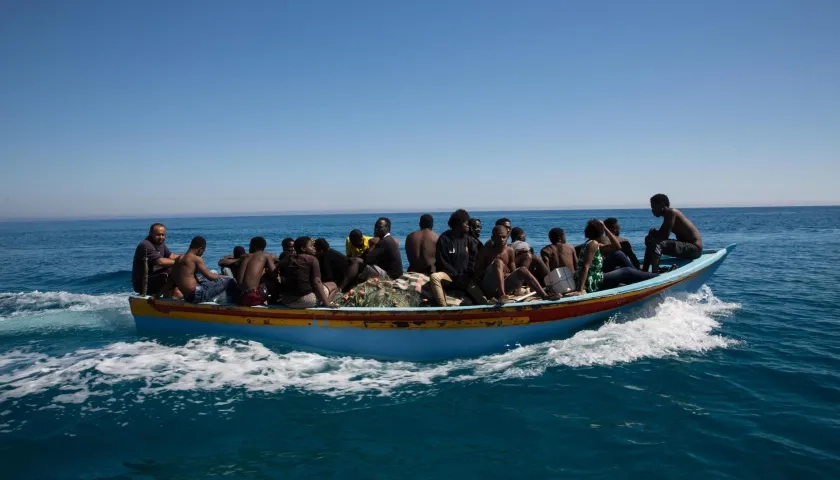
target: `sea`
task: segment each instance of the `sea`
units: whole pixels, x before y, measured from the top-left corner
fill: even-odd
[[[128,308],[132,254],[154,220],[166,223],[170,249],[182,253],[194,235],[205,236],[209,266],[255,235],[264,236],[275,253],[284,237],[324,237],[340,251],[351,228],[371,233],[378,214],[17,222],[0,224],[0,479],[14,479],[361,478],[365,479],[468,478],[555,478],[840,479],[840,207],[767,208],[684,209],[703,234],[707,249],[739,244],[708,284],[695,293],[671,296],[637,314],[616,317],[563,338],[480,357],[421,363],[324,354],[242,338],[194,335],[175,337],[138,335]],[[659,223],[648,210],[470,212],[483,220],[485,240],[496,218],[505,217],[526,230],[531,245],[544,246],[549,228],[564,227],[571,243],[581,243],[586,220],[615,216],[641,257],[645,232]],[[390,214],[394,234],[402,239],[417,227],[419,213]],[[433,212],[437,232],[445,230],[449,212]]]

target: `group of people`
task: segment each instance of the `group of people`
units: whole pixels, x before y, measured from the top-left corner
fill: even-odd
[[[449,229],[439,235],[434,232],[434,219],[430,214],[421,215],[418,230],[408,235],[404,245],[410,273],[428,275],[433,300],[437,305],[447,306],[447,294],[457,291],[474,304],[507,303],[522,287],[527,286],[541,298],[550,300],[566,296],[573,296],[646,280],[660,274],[659,262],[662,255],[685,259],[697,259],[703,252],[702,238],[697,228],[681,211],[672,207],[666,194],[656,194],[650,200],[652,214],[663,220],[659,228],[651,228],[645,239],[645,254],[640,264],[629,241],[620,236],[620,226],[616,218],[588,221],[584,229],[586,242],[577,248],[567,243],[564,229],[552,228],[549,232],[549,244],[536,253],[527,242],[526,232],[521,228],[513,228],[508,218],[496,220],[489,240],[481,242],[482,222],[462,209],[452,212],[448,222]],[[147,295],[166,295],[197,303],[211,300],[223,294],[240,305],[280,304],[295,308],[336,307],[337,296],[372,278],[396,280],[404,274],[399,242],[391,233],[391,220],[381,216],[375,223],[372,238],[358,230],[351,231],[345,241],[344,253],[332,248],[326,239],[305,237],[283,239],[280,256],[266,252],[267,242],[263,237],[252,237],[247,253],[241,245],[218,262],[223,274],[211,272],[202,259],[207,243],[203,237],[192,238],[188,251],[181,255],[172,253],[165,245],[166,229],[163,224],[155,223],[135,252],[133,281],[135,290]],[[573,271],[576,288],[565,291],[552,291],[546,280],[554,269]]]

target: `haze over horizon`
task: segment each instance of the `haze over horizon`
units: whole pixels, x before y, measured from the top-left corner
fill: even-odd
[[[395,4],[382,1],[205,3],[196,1],[128,3],[97,0],[86,2],[8,2],[0,6],[0,66],[3,74],[0,107],[0,219],[181,216],[331,211],[446,211],[463,206],[487,210],[613,208],[645,208],[650,194],[667,192],[675,206],[840,205],[840,41],[840,2],[713,1],[695,5],[660,1],[565,4],[550,1]]]

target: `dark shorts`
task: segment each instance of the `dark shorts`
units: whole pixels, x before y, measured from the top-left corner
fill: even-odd
[[[682,259],[694,259],[699,258],[702,254],[702,249],[691,243],[683,242],[671,239],[657,242],[655,242],[648,238],[646,241],[646,245],[649,250],[652,249],[654,254],[657,256],[665,255]]]

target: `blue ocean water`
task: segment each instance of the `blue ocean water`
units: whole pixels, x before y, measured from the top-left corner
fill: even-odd
[[[666,298],[660,305],[630,317],[619,317],[566,338],[483,357],[432,363],[386,362],[370,359],[315,354],[237,338],[137,336],[127,305],[132,253],[153,220],[0,223],[0,385],[0,477],[59,479],[294,478],[602,478],[840,478],[840,269],[840,207],[805,208],[685,209],[703,233],[707,248],[740,244],[708,285],[697,294]],[[350,228],[371,230],[377,215],[312,216],[166,219],[171,250],[182,252],[194,234],[207,237],[209,264],[259,233],[276,253],[283,236],[326,237],[339,251]],[[642,237],[656,221],[647,210],[598,211],[480,212],[486,228],[503,215],[527,230],[531,244],[544,245],[551,227],[565,227],[571,242],[579,243],[586,219],[615,215],[641,255]],[[393,233],[402,238],[416,227],[418,214],[393,214]],[[435,214],[438,232],[443,230],[448,214]]]

